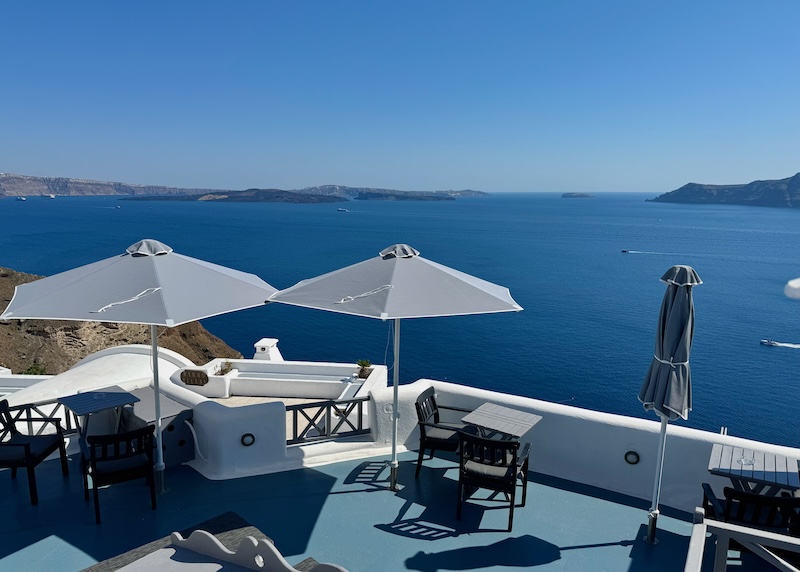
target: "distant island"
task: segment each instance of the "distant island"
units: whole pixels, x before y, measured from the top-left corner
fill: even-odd
[[[227,202],[275,202],[307,204],[312,203],[322,203],[347,202],[346,198],[329,195],[311,195],[277,189],[248,189],[243,191],[218,191],[199,194],[174,195],[140,195],[123,197],[118,200],[127,201],[204,201]]]
[[[722,204],[788,208],[800,208],[800,173],[791,177],[780,180],[771,180],[755,181],[745,184],[717,185],[690,183],[678,189],[647,200],[651,202],[679,203],[690,204]]]
[[[271,189],[224,190],[141,185],[59,177],[45,177],[0,173],[0,197],[26,197],[39,196],[49,198],[56,196],[118,196],[138,200],[171,200],[194,201],[321,203],[342,202],[348,200],[376,200],[397,201],[420,200],[427,201],[454,200],[458,197],[488,196],[486,192],[471,190],[423,191],[407,191],[334,185],[325,185],[293,190]]]
[[[570,193],[564,193],[562,194],[562,198],[594,198],[594,195],[585,193],[568,192]]]

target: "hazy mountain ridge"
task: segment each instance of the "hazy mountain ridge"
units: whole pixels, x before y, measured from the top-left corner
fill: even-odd
[[[46,196],[50,194],[62,196],[103,196],[126,195],[167,195],[200,194],[212,191],[208,189],[186,189],[162,186],[142,185],[60,177],[43,177],[0,173],[0,196]]]
[[[745,184],[717,185],[690,183],[676,190],[661,195],[647,201],[692,204],[724,204],[775,207],[782,208],[800,208],[800,172],[791,177],[779,180],[760,180]]]
[[[382,195],[388,197],[399,195],[418,197],[427,197],[431,196],[438,197],[479,196],[488,196],[488,193],[469,189],[461,190],[431,191],[406,191],[391,189],[356,187],[352,187],[339,185],[322,185],[295,190],[295,192],[306,194],[332,195],[350,198],[356,198],[360,195],[371,195],[371,197],[378,197]]]
[[[55,195],[60,196],[110,196],[175,197],[175,200],[218,200],[234,202],[336,202],[332,200],[307,200],[296,195],[338,197],[342,199],[377,200],[450,200],[455,197],[464,196],[485,196],[489,193],[474,190],[422,191],[407,191],[334,185],[323,185],[293,190],[271,189],[255,189],[239,190],[184,188],[150,185],[143,185],[62,177],[44,177],[4,173],[0,173],[0,197],[22,197]]]

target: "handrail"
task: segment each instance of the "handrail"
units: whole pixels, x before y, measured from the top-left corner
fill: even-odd
[[[49,419],[57,417],[61,420],[61,424],[64,434],[78,433],[78,423],[77,416],[65,406],[53,399],[34,403],[12,406],[9,409],[13,423],[24,422],[27,426],[27,435],[39,435],[44,434]],[[9,433],[8,429],[0,428],[0,441],[5,440]],[[33,428],[36,423],[41,424],[37,429]]]
[[[687,555],[684,572],[701,572],[707,532],[707,525],[704,519],[704,511],[701,507],[697,507],[694,514],[694,518]]]
[[[800,554],[800,538],[708,518],[704,518],[702,509],[698,508],[695,512],[695,520],[684,572],[701,572],[706,532],[717,535],[714,565],[714,572],[724,572],[727,567],[727,557],[729,542],[734,540],[782,572],[800,572],[799,569],[774,552],[775,548]]]
[[[365,428],[363,424],[363,404],[369,401],[370,397],[359,397],[349,399],[320,401],[316,402],[286,406],[286,412],[292,416],[291,435],[286,444],[295,444],[335,439],[335,438],[369,433],[369,428]],[[355,417],[351,422],[350,418],[351,414]]]

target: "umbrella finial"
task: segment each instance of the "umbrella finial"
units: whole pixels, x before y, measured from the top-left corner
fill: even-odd
[[[668,270],[661,278],[661,281],[668,284],[673,284],[677,286],[694,286],[702,284],[702,281],[696,271],[691,266],[685,265],[675,265]]]
[[[421,254],[417,250],[406,244],[395,244],[381,251],[380,256],[385,259],[392,258],[410,258]]]
[[[167,254],[173,251],[172,248],[159,241],[152,239],[143,239],[127,248],[126,252],[132,255],[147,256],[153,256]]]

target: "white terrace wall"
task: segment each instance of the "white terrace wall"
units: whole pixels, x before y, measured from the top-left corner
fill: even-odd
[[[521,439],[532,443],[530,470],[648,500],[652,497],[660,424],[654,414],[652,421],[593,411],[565,405],[467,387],[450,383],[424,379],[400,387],[398,442],[409,449],[418,449],[418,439],[414,403],[420,392],[431,385],[435,386],[440,404],[474,408],[487,401],[542,415],[544,419]],[[717,443],[768,450],[800,458],[800,450],[682,427],[679,423],[670,423],[668,431],[661,497],[661,504],[691,513],[702,501],[701,483],[708,482],[717,489],[730,484],[726,479],[710,475],[707,470],[712,444]],[[391,388],[371,393],[376,402],[372,428],[376,441],[388,445],[391,441]],[[636,451],[641,461],[633,466],[624,459],[626,451]]]

